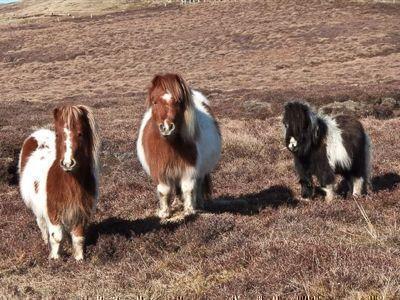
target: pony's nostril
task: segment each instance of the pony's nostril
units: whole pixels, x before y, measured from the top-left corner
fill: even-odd
[[[76,163],[76,162],[73,158],[71,161],[70,168],[71,168],[75,167]]]
[[[162,123],[160,124],[159,125],[159,129],[160,131],[164,131],[165,129],[164,125]]]
[[[175,128],[175,127],[174,123],[171,123],[170,125],[170,129],[169,129],[171,133]]]

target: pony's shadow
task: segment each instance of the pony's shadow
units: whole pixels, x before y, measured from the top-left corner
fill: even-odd
[[[391,172],[378,176],[376,176],[371,179],[371,183],[373,192],[377,192],[385,190],[392,190],[397,187],[397,186],[400,182],[400,178],[399,174],[392,172]]]
[[[266,207],[277,208],[284,205],[294,207],[298,205],[298,200],[294,199],[292,191],[286,187],[282,186],[273,186],[257,193],[248,194],[235,197],[231,196],[223,196],[211,201],[206,202],[205,208],[205,212],[218,214],[227,212],[235,214],[250,215],[257,214]],[[87,230],[87,235],[86,246],[96,245],[100,236],[106,235],[118,235],[128,239],[154,231],[164,229],[173,231],[183,224],[186,224],[197,219],[198,215],[194,215],[183,219],[177,222],[163,222],[157,217],[148,217],[143,219],[131,220],[126,220],[116,217],[108,218],[98,223],[90,224]]]
[[[149,232],[156,231],[162,229],[173,231],[183,224],[186,224],[193,221],[197,218],[197,215],[193,215],[180,220],[181,221],[169,222],[162,222],[160,218],[153,216],[135,220],[127,220],[116,217],[110,217],[98,223],[90,224],[87,230],[87,235],[86,246],[95,245],[101,235],[118,235],[128,239],[145,234]]]
[[[205,203],[205,211],[213,213],[225,213],[225,212],[244,215],[252,215],[257,214],[266,207],[270,207],[276,209],[282,206],[296,207],[299,202],[296,198],[295,200],[292,190],[287,187],[280,185],[276,185],[256,193],[254,193],[236,196],[223,196]]]
[[[400,175],[396,173],[392,172],[389,172],[382,175],[372,177],[371,182],[371,187],[372,192],[377,192],[386,190],[388,191],[392,190],[396,188],[400,182]],[[345,180],[342,180],[339,184],[337,189],[337,193],[345,197],[349,194],[350,190],[348,185]]]
[[[1,181],[6,182],[9,186],[13,186],[18,185],[19,181],[18,167],[19,155],[19,149],[15,149],[13,152],[13,157],[12,161],[5,166],[4,167],[4,171],[0,171],[0,173],[2,176]]]

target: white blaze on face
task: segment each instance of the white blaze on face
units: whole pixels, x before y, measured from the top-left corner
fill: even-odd
[[[293,137],[291,137],[289,143],[288,147],[290,150],[294,150],[297,146],[297,140]]]
[[[170,102],[172,100],[172,96],[170,92],[167,90],[166,92],[162,97],[162,99],[168,102]]]
[[[170,127],[167,121],[168,120],[164,120],[164,126],[167,132],[168,130],[169,132]]]
[[[71,166],[72,164],[72,147],[71,134],[70,130],[66,127],[64,127],[64,132],[66,136],[65,143],[66,148],[63,161],[66,166]]]

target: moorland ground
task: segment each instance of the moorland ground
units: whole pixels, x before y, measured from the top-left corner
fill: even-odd
[[[67,298],[74,296],[140,296],[152,298],[178,297],[220,299],[236,295],[245,299],[262,295],[290,297],[305,295],[323,295],[329,298],[356,298],[377,295],[393,298],[400,298],[400,201],[400,122],[399,115],[400,87],[400,6],[383,4],[364,4],[335,1],[273,1],[267,0],[205,3],[185,6],[169,5],[91,17],[35,19],[0,25],[0,294],[12,297],[44,297]],[[102,174],[99,205],[88,234],[85,262],[77,263],[69,256],[69,246],[60,262],[48,261],[48,248],[43,244],[33,216],[25,207],[18,192],[16,165],[19,149],[25,137],[37,128],[52,125],[52,108],[62,103],[82,103],[93,107],[101,130],[102,141]],[[192,87],[199,89],[209,98],[222,131],[223,149],[221,161],[214,174],[213,200],[205,213],[180,223],[162,224],[154,215],[157,205],[154,186],[142,169],[135,154],[135,142],[141,117],[145,110],[146,89],[154,74],[167,71],[181,73]],[[330,205],[318,197],[310,202],[299,201],[299,187],[290,154],[284,148],[280,118],[284,102],[295,98],[307,100],[317,108],[358,115],[371,136],[374,146],[372,189],[368,197],[357,200],[340,196]]]

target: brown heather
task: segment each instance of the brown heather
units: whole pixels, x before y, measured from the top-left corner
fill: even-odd
[[[288,298],[305,295],[357,299],[373,296],[391,299],[400,298],[400,149],[400,121],[398,112],[400,96],[400,6],[379,4],[363,4],[329,1],[227,1],[194,5],[151,8],[90,18],[40,19],[25,24],[0,25],[0,294],[13,298],[129,297],[160,298],[174,297],[224,299],[237,295],[242,299],[279,295]],[[16,166],[19,148],[32,129],[52,123],[52,108],[63,103],[85,104],[92,107],[103,138],[101,154],[102,174],[99,205],[88,233],[85,262],[79,263],[67,254],[58,262],[50,262],[34,218],[22,202],[17,187]],[[146,91],[154,74],[162,72],[180,72],[189,84],[206,94],[219,121],[224,143],[221,163],[213,176],[213,202],[208,204],[208,211],[182,223],[162,224],[153,216],[157,206],[153,183],[144,173],[135,155],[135,144],[139,123],[145,108]],[[297,200],[299,189],[289,153],[283,149],[280,115],[284,102],[295,97],[305,99],[318,107],[331,103],[349,100],[374,106],[374,110],[356,111],[374,143],[373,190],[368,197],[355,200],[340,197],[330,205],[318,198],[308,203]],[[391,97],[394,111],[382,106],[386,97]]]

